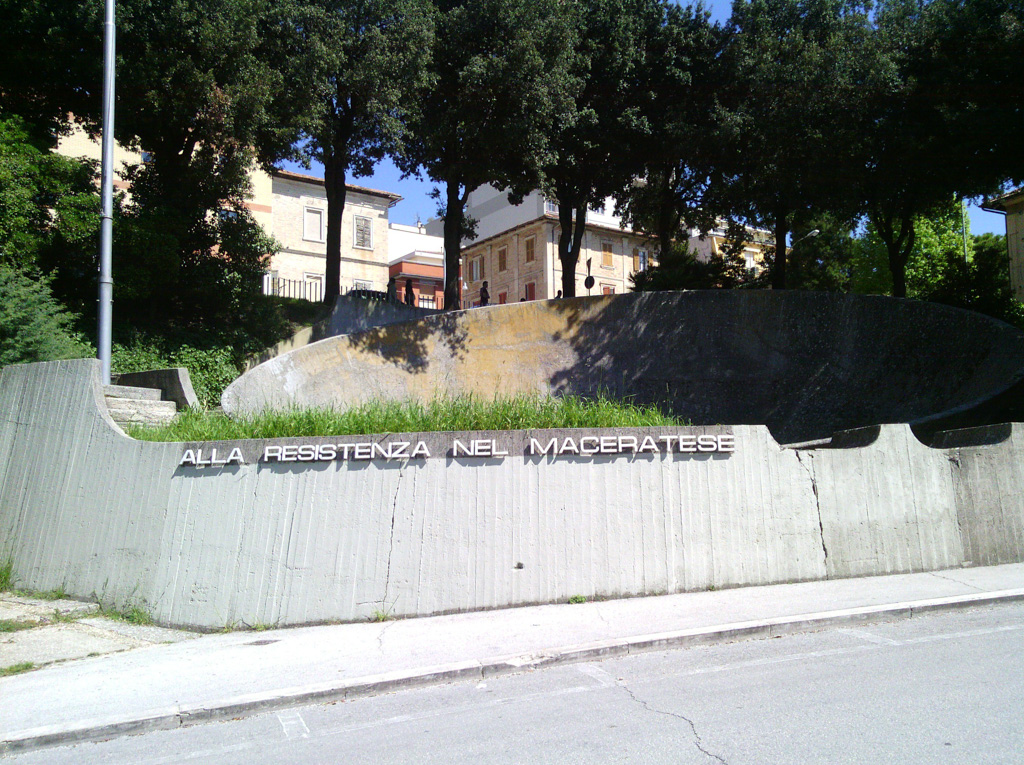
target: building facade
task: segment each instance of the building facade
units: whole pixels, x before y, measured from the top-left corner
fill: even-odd
[[[250,172],[251,196],[245,203],[257,223],[280,244],[280,250],[269,254],[268,267],[263,283],[264,293],[317,301],[322,299],[325,288],[327,208],[326,192],[321,178],[284,170],[265,171],[256,167]],[[389,210],[402,197],[394,193],[348,184],[342,222],[340,288],[343,293],[355,289],[386,291],[389,277]],[[63,155],[100,161],[101,146],[79,128],[58,142],[57,151]],[[116,190],[127,191],[128,185],[120,171],[125,166],[144,162],[144,154],[127,150],[117,144],[114,157]]]
[[[424,308],[444,309],[444,264],[443,237],[428,234],[425,226],[390,223],[388,234],[389,260],[389,274],[395,281],[395,297],[400,300]]]
[[[327,200],[322,178],[276,169],[270,174],[257,170],[252,173],[253,199],[246,204],[267,232],[276,239],[281,248],[270,257],[264,292],[315,300],[323,298],[326,266]],[[340,291],[361,290],[385,291],[389,276],[389,208],[401,198],[398,194],[348,184],[342,221]]]
[[[467,216],[477,221],[476,236],[462,251],[463,299],[465,307],[480,305],[480,290],[487,281],[491,304],[556,298],[562,289],[562,267],[558,257],[558,239],[561,231],[557,206],[537,191],[528,195],[520,205],[509,205],[506,194],[487,185],[471,193],[467,202]],[[586,227],[575,272],[576,295],[623,293],[631,288],[631,274],[645,269],[653,263],[653,239],[621,228],[617,217],[611,214],[612,202],[607,199],[604,205],[588,212]],[[594,277],[594,286],[588,290],[584,282],[589,274]]]
[[[1005,214],[1006,235],[1009,263],[1010,282],[1014,297],[1018,300],[1024,302],[1024,187],[987,201],[985,208]]]

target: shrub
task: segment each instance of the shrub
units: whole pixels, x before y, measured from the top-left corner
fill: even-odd
[[[40,276],[35,276],[6,265],[0,265],[0,366],[19,363],[86,357],[94,354],[95,349],[69,328],[76,317],[65,311],[53,297],[48,280]]]
[[[112,371],[116,374],[171,367],[185,367],[188,371],[198,399],[204,407],[216,406],[225,387],[239,375],[239,368],[231,348],[220,346],[199,348],[187,343],[175,346],[167,341],[150,339],[140,335],[134,335],[126,345],[115,344],[112,351]]]

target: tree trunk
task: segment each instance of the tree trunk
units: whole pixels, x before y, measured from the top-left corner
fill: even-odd
[[[576,278],[575,273],[586,225],[586,202],[577,205],[565,204],[559,198],[559,221],[560,225],[559,248],[559,259],[562,269],[562,287],[563,297],[576,297]]]
[[[337,152],[333,151],[329,153],[325,152],[323,157],[325,172],[324,185],[327,198],[326,263],[325,269],[324,302],[329,305],[333,305],[340,294],[341,246],[341,234],[343,214],[346,201],[346,163],[339,157]]]
[[[673,256],[672,246],[674,238],[678,235],[681,218],[677,208],[674,192],[675,168],[672,168],[665,176],[665,180],[659,194],[660,199],[658,223],[659,257],[659,264],[666,264],[670,262]]]
[[[449,181],[446,186],[446,200],[443,232],[445,256],[445,273],[444,310],[459,310],[461,306],[460,282],[461,246],[463,231],[464,207],[469,191],[460,196],[459,189],[461,184]]]
[[[772,289],[786,289],[786,241],[788,233],[787,212],[785,208],[781,206],[776,209],[774,223],[775,253],[770,275]]]
[[[883,215],[880,208],[875,207],[870,217],[880,238],[886,247],[889,268],[893,286],[892,296],[902,298],[906,298],[906,265],[916,240],[916,231],[912,215],[896,213],[891,215]],[[896,229],[895,217],[899,217],[899,230]]]

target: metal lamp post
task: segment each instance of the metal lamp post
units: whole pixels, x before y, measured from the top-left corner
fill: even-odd
[[[101,206],[98,326],[98,357],[101,363],[102,378],[105,385],[111,383],[111,352],[112,274],[111,264],[113,195],[113,160],[114,140],[113,135],[115,67],[115,0],[105,0],[104,43],[104,73],[101,180]]]

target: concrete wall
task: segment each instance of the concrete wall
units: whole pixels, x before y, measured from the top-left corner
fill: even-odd
[[[248,361],[247,370],[264,362],[323,339],[396,323],[411,321],[440,313],[436,310],[408,306],[402,303],[391,303],[346,294],[338,297],[328,317],[312,326],[303,328],[293,335]]]
[[[439,394],[507,395],[524,393],[592,395],[601,391],[659,407],[696,424],[766,424],[779,442],[791,443],[832,436],[835,431],[880,423],[907,422],[982,402],[1024,379],[1024,333],[989,317],[936,304],[872,296],[786,291],[718,291],[645,293],[519,303],[451,313],[324,340],[279,357],[246,373],[227,388],[223,401],[229,412],[295,405],[344,406],[374,398],[431,398]]]
[[[530,433],[485,434],[511,443],[508,458],[453,457],[439,446],[453,434],[411,435],[433,443],[431,458],[294,463],[252,462],[266,442],[192,445],[142,443],[119,434],[103,408],[98,361],[82,360],[8,367],[0,370],[0,557],[12,559],[19,586],[40,590],[62,587],[74,596],[143,605],[159,622],[213,629],[232,624],[295,624],[366,618],[378,610],[404,616],[566,600],[572,596],[607,597],[917,570],[1024,559],[1024,436],[1018,424],[987,444],[953,434],[946,442],[966,444],[938,450],[920,444],[906,425],[880,427],[852,448],[782,449],[762,425],[683,430],[734,434],[737,450],[730,454],[630,454],[559,458],[524,455],[521,447]],[[179,466],[186,447],[219,448],[221,456],[235,444],[247,454],[246,463],[222,468]]]

